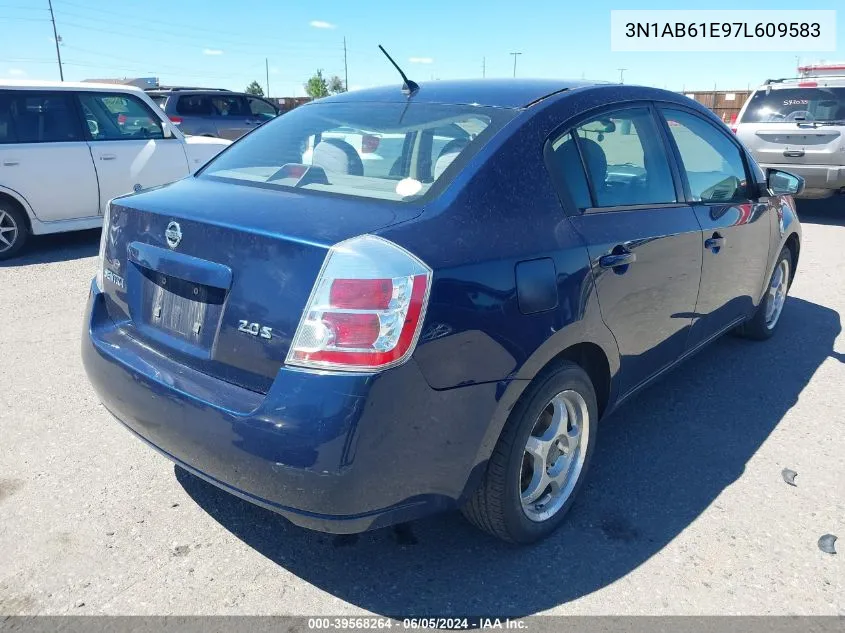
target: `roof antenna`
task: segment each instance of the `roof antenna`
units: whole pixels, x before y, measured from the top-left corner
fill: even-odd
[[[399,66],[387,52],[382,45],[379,44],[378,47],[396,69],[398,71],[404,82],[402,89],[403,92],[409,96],[415,94],[419,89],[419,85],[415,82],[409,79],[408,78]]]

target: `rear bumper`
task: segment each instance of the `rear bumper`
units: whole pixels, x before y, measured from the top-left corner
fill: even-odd
[[[479,450],[505,385],[490,383],[437,391],[430,388],[413,361],[378,375],[321,374],[282,368],[265,396],[182,366],[140,345],[115,326],[106,313],[103,296],[91,286],[81,354],[88,377],[106,408],[133,432],[182,467],[233,494],[280,513],[298,525],[327,532],[350,533],[376,528],[456,506],[469,491],[471,474],[480,472]]]
[[[811,198],[829,197],[839,190],[845,188],[845,166],[776,164],[760,164],[763,169],[770,168],[783,170],[802,177],[805,182],[805,190],[800,197]]]

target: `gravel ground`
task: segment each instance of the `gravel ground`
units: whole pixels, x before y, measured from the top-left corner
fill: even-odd
[[[802,207],[805,234],[799,270],[775,340],[763,344],[725,337],[624,406],[601,426],[590,480],[565,527],[547,542],[528,548],[505,546],[472,529],[456,512],[416,522],[405,531],[386,530],[346,539],[305,531],[271,513],[238,500],[181,471],[130,435],[102,409],[85,377],[79,355],[82,315],[98,243],[97,232],[42,238],[23,257],[0,268],[0,614],[426,614],[845,614],[845,345],[840,316],[845,309],[845,202]],[[821,553],[816,542],[825,532],[840,536],[837,555]],[[786,467],[797,472],[796,487],[786,485],[780,472]]]

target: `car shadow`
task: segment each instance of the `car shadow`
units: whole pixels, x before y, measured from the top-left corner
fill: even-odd
[[[803,223],[829,225],[841,225],[845,224],[845,197],[841,195],[823,199],[803,199],[797,200],[796,206],[800,221]]]
[[[98,253],[101,230],[97,228],[88,230],[35,236],[30,237],[28,243],[24,245],[22,252],[16,256],[4,261],[0,261],[0,267],[10,267],[66,261],[96,256]]]
[[[279,516],[230,495],[177,467],[175,476],[189,495],[216,521],[268,559],[333,596],[378,614],[396,617],[431,615],[523,616],[551,608],[603,588],[637,568],[686,529],[744,470],[746,464],[790,409],[821,364],[830,357],[845,362],[832,348],[841,327],[836,311],[796,298],[790,298],[783,312],[779,333],[766,344],[725,336],[623,406],[600,425],[597,448],[588,481],[561,529],[542,543],[526,547],[506,545],[471,527],[457,512],[427,518],[401,527],[345,537],[322,534],[295,527]],[[772,472],[769,486],[783,486],[779,472]]]

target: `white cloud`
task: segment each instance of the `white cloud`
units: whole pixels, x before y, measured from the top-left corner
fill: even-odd
[[[7,72],[8,75],[14,77],[23,77],[27,75],[26,71],[16,68],[10,68]]]
[[[314,20],[309,23],[311,27],[322,29],[332,29],[336,28],[336,25],[325,21],[318,20]]]
[[[434,59],[430,57],[412,57],[408,59],[410,63],[427,64],[432,64],[434,61]]]
[[[202,51],[204,55],[211,56],[218,56],[223,54],[223,50],[219,49],[216,49],[206,48]]]

